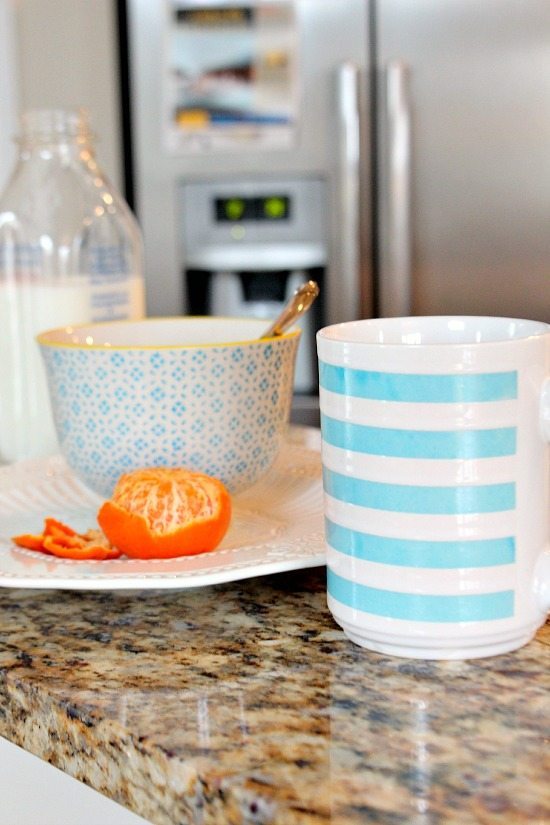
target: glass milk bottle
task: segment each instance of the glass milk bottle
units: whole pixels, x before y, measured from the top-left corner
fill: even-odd
[[[49,454],[56,451],[57,445],[44,372],[35,335],[49,328],[103,320],[136,319],[144,315],[144,295],[142,271],[142,241],[139,228],[129,208],[101,171],[95,158],[93,138],[85,111],[35,110],[22,116],[18,162],[0,202],[0,463]]]

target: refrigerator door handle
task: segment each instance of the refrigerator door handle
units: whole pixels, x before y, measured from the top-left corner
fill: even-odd
[[[334,228],[337,247],[337,277],[332,280],[336,285],[334,294],[328,297],[334,315],[330,322],[354,320],[360,316],[360,270],[361,262],[360,231],[361,119],[359,95],[360,73],[358,66],[348,60],[337,67],[336,84],[337,138],[337,190],[338,208],[334,211],[338,218],[338,226]]]
[[[412,314],[412,240],[411,217],[411,107],[409,91],[409,66],[401,60],[393,60],[386,65],[385,78],[385,133],[383,137],[387,150],[380,190],[381,246],[380,253],[379,306],[380,316],[404,316]]]

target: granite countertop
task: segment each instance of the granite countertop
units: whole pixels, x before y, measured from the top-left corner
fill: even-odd
[[[437,663],[391,658],[363,650],[345,639],[326,610],[324,568],[313,569],[192,590],[105,593],[13,590],[0,591],[0,622],[4,633],[0,657],[0,733],[155,823],[255,823],[347,823],[538,823],[549,822],[550,627],[543,628],[533,642],[515,653],[478,661]]]
[[[367,823],[416,825],[550,823],[550,624],[541,629],[532,643],[511,654],[463,662],[427,662],[393,658],[364,650],[346,639],[326,608],[324,567],[192,589],[100,592],[0,589],[0,734],[79,779],[157,825],[353,825]]]

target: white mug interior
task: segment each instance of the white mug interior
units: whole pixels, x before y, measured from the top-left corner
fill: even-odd
[[[319,336],[331,340],[356,344],[375,344],[407,346],[422,346],[448,344],[468,344],[505,342],[548,333],[550,326],[544,323],[530,320],[482,316],[419,316],[413,317],[379,318],[340,323],[327,327],[320,331]]]

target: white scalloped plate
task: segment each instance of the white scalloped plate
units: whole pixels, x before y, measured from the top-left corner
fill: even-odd
[[[325,564],[321,465],[319,452],[289,442],[283,448],[275,464],[266,477],[253,487],[234,498],[232,523],[224,540],[216,551],[196,556],[162,560],[141,561],[125,558],[109,561],[74,561],[59,559],[16,547],[10,537],[22,533],[40,532],[45,516],[55,517],[81,531],[97,526],[95,517],[101,500],[78,481],[60,456],[25,462],[0,468],[0,587],[90,590],[185,588],[209,585]]]

